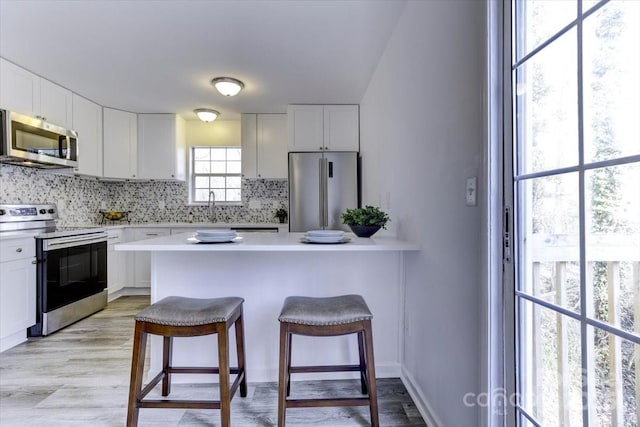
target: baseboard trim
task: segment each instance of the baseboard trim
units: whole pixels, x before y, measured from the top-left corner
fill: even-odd
[[[428,427],[440,427],[444,425],[431,406],[420,389],[416,384],[416,382],[412,375],[408,372],[403,365],[401,368],[401,375],[400,377],[408,392]]]

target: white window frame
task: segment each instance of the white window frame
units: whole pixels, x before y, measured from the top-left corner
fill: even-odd
[[[205,176],[210,177],[237,177],[241,179],[242,175],[241,171],[237,173],[195,173],[195,149],[209,149],[213,150],[242,149],[238,146],[190,146],[189,151],[189,205],[203,206],[208,204],[208,200],[196,200],[195,196],[196,188],[195,182],[197,177],[201,177]],[[216,205],[242,205],[242,183],[239,188],[240,192],[240,200],[229,201],[219,197],[216,198]],[[225,186],[223,190],[234,189],[237,187],[229,187]],[[209,187],[210,191],[214,189]]]

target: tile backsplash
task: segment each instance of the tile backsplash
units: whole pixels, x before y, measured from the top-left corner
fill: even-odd
[[[56,203],[60,212],[59,225],[97,224],[100,219],[99,211],[104,201],[108,209],[122,211],[131,210],[131,223],[160,222],[187,222],[191,213],[195,222],[207,222],[209,219],[207,206],[188,206],[188,186],[186,182],[121,182],[99,181],[94,178],[58,174],[48,171],[4,164],[0,164],[0,203]],[[220,205],[216,207],[217,222],[277,222],[274,213],[277,208],[288,205],[288,184],[286,179],[242,179],[242,205]],[[257,209],[249,208],[249,200],[259,201],[261,206]],[[160,203],[164,201],[164,209],[160,209]]]

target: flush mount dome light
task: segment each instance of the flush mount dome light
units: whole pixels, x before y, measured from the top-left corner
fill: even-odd
[[[211,83],[222,95],[227,96],[235,96],[244,88],[244,84],[239,80],[233,78],[227,77],[220,77],[212,79]]]
[[[200,120],[204,122],[211,122],[215,120],[220,113],[216,110],[203,108],[198,108],[200,109],[195,109],[194,111]]]

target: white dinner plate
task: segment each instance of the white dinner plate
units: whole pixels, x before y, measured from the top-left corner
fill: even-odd
[[[345,233],[343,230],[311,230],[306,232],[305,236],[312,237],[343,237]]]
[[[229,229],[207,229],[205,230],[198,230],[197,229],[196,234],[202,236],[214,236],[229,235],[234,234],[237,232],[236,231]]]
[[[351,241],[351,238],[347,237],[342,237],[339,239],[332,238],[330,239],[316,238],[312,238],[304,236],[305,237],[301,237],[300,241],[304,243],[315,244],[338,244],[347,243]]]
[[[189,242],[196,243],[202,243],[206,244],[211,243],[228,243],[241,242],[243,238],[239,236],[231,238],[216,238],[202,239],[194,236],[187,239]]]

